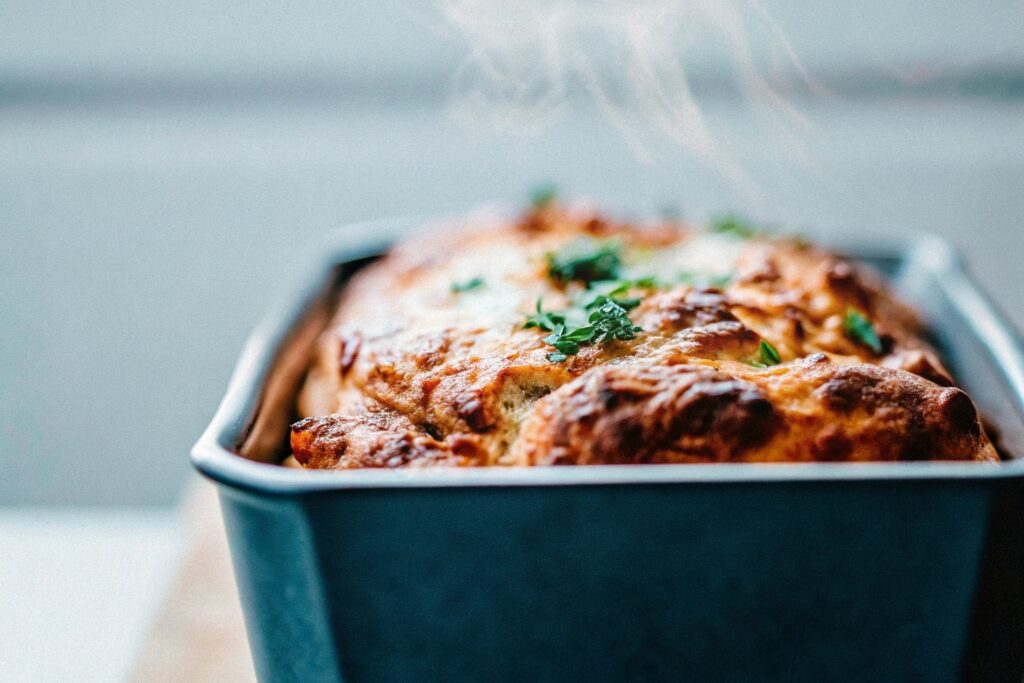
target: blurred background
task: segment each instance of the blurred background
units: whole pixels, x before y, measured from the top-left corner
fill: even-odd
[[[697,220],[727,210],[820,236],[856,234],[867,240],[929,230],[955,241],[983,286],[1019,326],[1024,312],[1024,2],[901,2],[630,3],[526,2],[515,12],[496,3],[297,0],[291,3],[127,0],[4,1],[0,6],[0,461],[0,643],[26,646],[0,649],[0,669],[39,678],[109,679],[125,676],[177,564],[183,537],[174,508],[190,476],[186,453],[215,409],[246,335],[287,282],[302,274],[302,257],[324,232],[352,222],[401,214],[439,215],[490,203],[522,204],[533,186],[546,181],[629,216],[672,209]],[[40,670],[39,653],[46,643],[63,644]],[[662,32],[658,11],[681,26]]]

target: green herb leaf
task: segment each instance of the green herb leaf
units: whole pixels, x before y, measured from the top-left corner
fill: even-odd
[[[619,245],[610,242],[600,243],[585,238],[581,238],[565,245],[556,252],[547,253],[548,275],[555,280],[561,282],[577,280],[587,284],[597,281],[618,279],[622,263]]]
[[[542,308],[542,299],[539,297],[536,302],[536,314],[528,317],[524,325],[526,329],[536,327],[553,333],[560,325],[564,327],[566,321],[564,315],[554,312],[545,312]]]
[[[637,333],[643,329],[635,325],[629,320],[626,309],[612,300],[608,300],[590,314],[589,320],[594,329],[594,340],[600,343],[605,343],[615,339],[625,341],[634,339]]]
[[[583,308],[587,311],[591,311],[599,308],[610,302],[628,311],[638,306],[642,299],[638,297],[628,298],[614,298],[605,295],[599,294],[584,304]]]
[[[545,183],[534,188],[530,194],[530,200],[531,206],[535,209],[545,208],[553,203],[557,197],[557,189],[555,185],[551,183]]]
[[[851,308],[847,312],[844,318],[844,329],[847,336],[852,340],[869,348],[876,354],[880,354],[883,349],[881,341],[872,323],[868,318],[858,311]]]
[[[561,339],[573,342],[588,342],[592,340],[596,333],[594,326],[585,326],[574,329],[570,333],[561,335]]]
[[[570,356],[578,354],[582,344],[605,343],[615,340],[625,341],[633,339],[643,329],[629,321],[626,309],[615,300],[602,296],[603,302],[589,313],[588,320],[590,324],[569,329],[566,324],[566,313],[547,312],[543,310],[542,303],[539,299],[536,306],[536,314],[530,316],[523,327],[529,328],[536,327],[552,332],[543,338],[544,343],[554,347],[555,351],[548,354],[547,358],[552,362],[562,362]]]
[[[575,355],[579,353],[580,347],[578,343],[568,340],[562,339],[554,342],[552,345],[560,352],[566,355]]]
[[[745,222],[735,216],[727,215],[714,220],[711,225],[711,230],[716,233],[731,235],[743,239],[748,239],[756,236],[758,231]]]
[[[478,288],[484,285],[485,281],[482,277],[476,276],[464,282],[453,282],[451,285],[451,291],[454,293],[460,293],[470,291]]]
[[[615,298],[610,300],[627,311],[637,307],[641,302],[643,298],[637,297],[631,298]]]
[[[634,289],[653,289],[661,286],[654,277],[645,277],[633,280],[602,280],[589,283],[585,294],[593,294],[590,298],[582,298],[582,305],[584,309],[589,310],[599,307],[609,300],[613,301],[624,308],[630,310],[638,306],[642,299],[641,297],[623,297],[623,295]]]
[[[759,343],[759,355],[764,366],[772,366],[780,364],[782,361],[779,353],[775,347],[764,339],[761,339]]]
[[[605,296],[608,298],[614,298],[627,293],[633,286],[632,281],[626,280],[620,281],[611,281],[612,285]]]

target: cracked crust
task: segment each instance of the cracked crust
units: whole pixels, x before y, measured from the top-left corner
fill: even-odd
[[[462,229],[410,239],[356,276],[345,289],[333,324],[323,335],[297,406],[302,419],[292,427],[291,443],[296,461],[309,469],[384,467],[791,461],[923,460],[928,459],[999,460],[969,397],[954,385],[934,350],[923,341],[919,320],[888,293],[878,277],[829,253],[794,240],[732,237],[694,230],[680,224],[630,225],[614,223],[587,211],[545,207],[512,224],[473,218]],[[617,241],[634,276],[649,275],[674,284],[645,292],[629,318],[644,330],[634,340],[588,345],[562,363],[550,363],[544,332],[521,326],[539,296],[548,310],[566,307],[580,286],[554,282],[546,276],[544,254],[578,237]],[[853,307],[873,320],[883,350],[877,354],[844,333],[843,316]],[[784,361],[778,366],[756,368],[761,339],[773,344]],[[697,270],[732,279],[719,289],[678,274]],[[481,277],[485,284],[470,291],[452,292],[452,284]]]

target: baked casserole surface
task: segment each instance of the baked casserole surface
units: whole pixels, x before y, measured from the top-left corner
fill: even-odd
[[[322,335],[296,408],[302,418],[292,426],[290,463],[312,469],[654,463],[951,460],[998,461],[969,395],[956,387],[934,349],[924,340],[921,320],[893,296],[875,273],[798,239],[764,235],[731,218],[702,229],[671,220],[642,224],[615,222],[585,208],[567,208],[545,200],[514,222],[476,216],[462,225],[408,239],[356,275],[343,290],[334,321]]]

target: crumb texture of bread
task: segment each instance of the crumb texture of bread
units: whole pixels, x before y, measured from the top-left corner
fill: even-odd
[[[311,469],[390,468],[668,463],[947,460],[999,461],[970,397],[957,387],[935,351],[924,341],[921,320],[891,294],[876,273],[797,239],[692,227],[679,222],[616,223],[586,209],[545,205],[514,221],[477,216],[445,231],[431,231],[399,243],[389,254],[357,274],[343,291],[334,320],[322,336],[296,408],[302,418],[291,427],[292,464]],[[568,249],[585,254],[563,266],[552,256]],[[596,311],[604,300],[619,317],[602,319]],[[531,317],[542,317],[541,326],[524,326]]]

